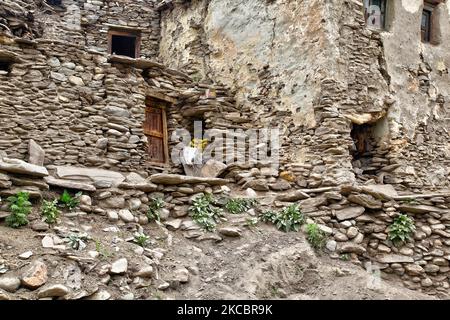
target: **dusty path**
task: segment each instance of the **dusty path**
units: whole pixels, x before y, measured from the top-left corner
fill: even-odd
[[[380,287],[372,289],[367,286],[371,278],[363,268],[344,261],[331,259],[325,255],[317,256],[306,241],[302,233],[283,233],[270,226],[260,223],[255,227],[248,228],[242,225],[243,217],[233,217],[227,224],[238,226],[243,231],[240,238],[227,238],[219,242],[212,240],[201,241],[186,239],[181,231],[170,231],[154,223],[144,226],[142,231],[152,237],[145,251],[132,242],[133,234],[141,228],[136,224],[111,223],[104,216],[88,215],[63,217],[57,227],[44,231],[35,231],[28,227],[16,230],[0,225],[0,277],[11,276],[19,277],[27,267],[37,260],[44,261],[48,270],[48,279],[46,285],[63,284],[70,290],[65,299],[91,298],[96,299],[296,299],[426,299],[433,298],[418,292],[408,290],[392,280],[383,280]],[[77,231],[87,233],[91,240],[86,241],[87,247],[81,251],[72,250],[63,239]],[[22,288],[10,293],[0,290],[0,296],[16,299],[36,299],[40,289],[30,290]],[[124,257],[128,263],[127,272],[117,275],[108,273],[112,263]],[[47,235],[55,240],[56,248],[43,248],[42,239]],[[136,273],[150,265],[154,267],[151,276],[137,277]],[[25,259],[18,256],[27,251],[32,251],[34,255]]]

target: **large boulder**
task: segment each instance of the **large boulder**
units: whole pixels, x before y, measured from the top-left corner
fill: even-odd
[[[201,169],[200,173],[202,177],[210,177],[215,178],[220,176],[224,171],[227,167],[227,165],[221,162],[217,161],[213,159],[210,159],[205,163]]]
[[[8,172],[40,177],[48,176],[48,172],[45,167],[32,164],[26,162],[18,159],[3,158],[0,162],[0,170]]]

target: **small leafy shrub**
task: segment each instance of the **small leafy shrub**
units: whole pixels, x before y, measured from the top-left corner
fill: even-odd
[[[150,237],[146,235],[143,233],[135,233],[134,236],[134,242],[138,244],[139,246],[144,247],[146,246],[149,241]]]
[[[80,251],[87,247],[86,242],[89,239],[87,235],[85,234],[73,234],[68,237],[67,241],[72,249]]]
[[[60,212],[57,207],[58,200],[54,199],[56,200],[50,201],[43,200],[43,202],[41,208],[41,214],[43,215],[45,219],[44,221],[49,224],[52,224],[56,222],[60,214]]]
[[[244,212],[250,209],[256,205],[257,201],[254,199],[248,199],[238,198],[236,199],[230,199],[226,202],[225,206],[226,210],[232,214],[239,214]]]
[[[16,228],[27,225],[29,222],[27,218],[32,209],[32,206],[29,200],[29,192],[19,192],[14,196],[8,197],[7,200],[10,204],[9,208],[11,213],[6,219],[6,223],[9,227]]]
[[[82,192],[78,192],[73,198],[66,189],[64,191],[59,200],[59,204],[64,207],[70,210],[72,210],[76,208],[79,204],[79,199],[78,199],[82,194]]]
[[[404,214],[400,214],[397,218],[395,218],[393,222],[389,227],[389,238],[395,245],[400,244],[405,242],[410,239],[412,233],[416,230],[413,219],[408,216]]]
[[[307,235],[307,239],[313,248],[317,250],[323,249],[325,245],[326,239],[326,234],[321,230],[317,224],[313,223],[309,224],[308,224],[306,229]]]
[[[265,222],[266,223],[270,223],[268,222],[275,224],[277,220],[277,217],[278,213],[274,211],[270,210],[269,211],[265,211],[260,217],[261,221]]]
[[[306,220],[304,215],[297,204],[293,204],[288,207],[283,208],[280,212],[268,211],[264,212],[261,216],[261,220],[265,222],[269,222],[275,224],[278,229],[287,232],[293,231],[298,232],[300,226],[304,224]]]
[[[217,203],[211,194],[204,194],[194,199],[189,211],[194,221],[205,230],[210,232],[215,230],[216,224],[221,220],[219,219],[223,216],[222,209],[217,207]]]
[[[149,205],[149,209],[147,213],[147,216],[150,222],[155,221],[160,221],[160,211],[165,205],[165,203],[163,199],[161,198],[153,198],[150,203]]]
[[[275,223],[278,229],[283,230],[281,231],[288,232],[293,231],[298,232],[300,226],[305,223],[305,218],[300,209],[298,205],[294,204],[288,207],[284,208],[278,215]]]
[[[259,221],[258,218],[254,217],[250,217],[252,218],[247,218],[246,221],[245,226],[246,226],[250,228],[255,227],[257,226]]]

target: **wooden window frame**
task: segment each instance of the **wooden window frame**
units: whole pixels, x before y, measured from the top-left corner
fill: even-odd
[[[141,45],[141,32],[139,31],[132,31],[120,30],[110,29],[108,32],[108,53],[112,55],[112,37],[115,36],[119,36],[134,37],[136,38],[135,49],[135,55],[134,59],[135,59],[140,57]]]
[[[167,121],[167,108],[170,107],[171,103],[163,100],[148,96],[145,102],[145,112],[147,112],[147,108],[160,108],[162,113],[162,119],[163,141],[164,161],[160,162],[149,160],[146,161],[147,165],[157,167],[168,167],[169,163],[169,151]],[[148,137],[149,135],[145,128],[145,124],[143,123],[144,136]],[[149,143],[147,138],[147,147]],[[147,156],[148,158],[148,153]]]
[[[364,0],[364,17],[366,26],[367,26],[376,30],[386,30],[386,25],[388,6],[388,0],[379,0],[381,1],[380,16],[381,21],[380,22],[380,27],[370,26],[368,24],[369,14],[368,9],[370,8],[372,0]]]
[[[434,8],[429,5],[430,4],[425,3],[421,16],[421,41],[424,43],[431,43],[432,36],[433,18],[433,12]],[[425,15],[427,16],[426,20],[427,19],[425,27],[423,25],[423,20]]]

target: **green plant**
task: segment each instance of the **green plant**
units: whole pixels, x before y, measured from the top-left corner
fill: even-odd
[[[149,236],[148,236],[143,233],[135,233],[134,238],[134,242],[138,244],[139,246],[144,247],[146,246],[150,238]]]
[[[79,199],[78,199],[82,194],[82,192],[77,192],[73,198],[66,189],[63,193],[60,197],[59,202],[61,206],[65,207],[70,210],[72,210],[76,208],[79,204]]]
[[[277,228],[285,232],[298,231],[300,226],[305,223],[305,218],[298,205],[294,204],[281,210],[281,212],[277,215],[276,219],[275,224]]]
[[[45,222],[52,224],[56,222],[60,214],[60,212],[57,207],[58,200],[56,199],[52,201],[48,201],[44,200],[43,201],[41,208],[41,212],[45,219]]]
[[[205,230],[207,231],[211,231],[215,230],[216,224],[220,219],[223,216],[222,209],[218,208],[217,203],[211,194],[204,194],[195,198],[190,208],[189,207],[189,212],[192,216],[193,220]]]
[[[261,222],[262,221],[266,223],[270,222],[271,223],[275,224],[277,220],[277,217],[278,213],[274,211],[270,210],[268,211],[266,211],[260,215]]]
[[[256,227],[259,221],[258,218],[254,217],[250,217],[252,218],[247,218],[246,221],[245,226],[248,226],[249,228],[254,227]]]
[[[71,234],[68,238],[67,240],[69,244],[72,249],[80,251],[87,247],[86,242],[89,239],[87,235],[85,234]]]
[[[345,261],[349,261],[350,259],[350,257],[348,253],[343,253],[345,254],[342,254],[339,256],[340,260]]]
[[[416,230],[413,219],[408,216],[404,214],[400,214],[397,218],[395,218],[392,224],[388,227],[389,235],[389,239],[395,244],[403,243],[410,239],[412,233]]]
[[[165,203],[163,199],[161,198],[153,198],[150,203],[149,205],[149,209],[147,213],[147,216],[150,222],[153,221],[160,221],[160,211],[165,205]]]
[[[32,209],[31,201],[30,203],[29,198],[29,192],[19,192],[14,196],[8,197],[7,200],[10,204],[9,208],[11,213],[6,219],[6,224],[10,227],[14,228],[18,228],[22,226],[27,225],[29,222],[27,218]]]
[[[311,245],[314,249],[318,250],[322,249],[325,245],[326,239],[326,235],[315,222],[314,223],[308,224],[306,229],[307,235],[307,239]]]
[[[239,198],[235,199],[230,199],[226,202],[225,206],[226,210],[232,214],[239,214],[244,212],[255,206],[257,202],[255,199],[248,199]]]

